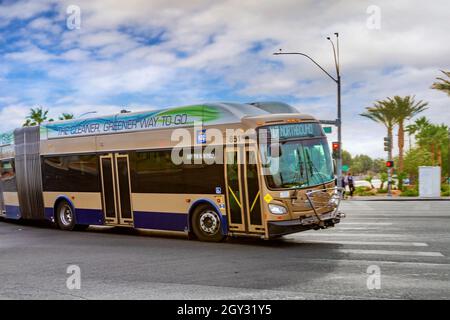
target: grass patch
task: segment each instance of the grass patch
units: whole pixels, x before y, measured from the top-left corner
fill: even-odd
[[[400,195],[400,196],[409,197],[415,197],[419,196],[418,190],[414,189],[407,189],[403,191],[402,191]]]
[[[372,190],[370,187],[366,187],[360,186],[355,188],[354,195],[361,196],[373,196],[377,194],[376,190]]]

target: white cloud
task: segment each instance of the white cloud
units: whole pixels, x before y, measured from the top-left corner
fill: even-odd
[[[14,52],[3,55],[5,59],[9,59],[17,61],[21,63],[25,63],[46,62],[57,57],[56,56],[47,52],[47,51],[43,50],[38,47],[33,45],[29,45],[21,51]]]
[[[437,0],[432,3],[402,0],[396,1],[379,0],[376,4],[381,8],[381,30],[369,30],[366,25],[366,9],[373,1],[315,1],[283,0],[277,2],[252,0],[194,1],[133,0],[77,1],[81,9],[81,30],[66,30],[64,22],[65,9],[72,1],[48,1],[44,2],[22,1],[0,11],[0,25],[6,21],[34,18],[23,32],[22,43],[17,50],[2,57],[10,63],[6,68],[0,64],[0,77],[5,78],[17,65],[32,64],[34,68],[44,71],[53,82],[37,86],[25,92],[0,92],[0,97],[15,95],[17,104],[24,98],[37,104],[43,101],[53,108],[68,108],[70,102],[77,106],[88,105],[106,108],[104,101],[115,95],[129,95],[129,103],[137,102],[146,105],[136,97],[143,94],[153,97],[149,104],[184,104],[208,99],[221,100],[224,91],[230,96],[239,96],[246,100],[282,96],[288,96],[302,110],[323,119],[333,119],[336,113],[336,88],[334,83],[308,60],[299,56],[272,56],[273,52],[281,48],[287,51],[301,51],[311,55],[328,70],[334,74],[330,43],[324,38],[339,30],[343,85],[344,147],[354,153],[365,153],[375,156],[384,156],[382,139],[385,134],[383,127],[359,116],[375,100],[394,95],[416,94],[416,99],[423,99],[430,102],[430,109],[423,114],[438,122],[450,122],[449,97],[428,88],[442,69],[449,69],[450,45],[447,40],[449,1]],[[56,21],[45,17],[34,17],[49,8],[52,3],[58,8]],[[58,81],[71,90],[72,98],[63,93],[59,96],[54,93]],[[46,31],[56,35],[64,29],[60,41],[55,42],[42,33]],[[55,52],[49,53],[41,45],[54,44]]]

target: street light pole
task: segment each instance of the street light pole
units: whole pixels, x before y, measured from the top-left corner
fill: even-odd
[[[275,52],[274,55],[300,55],[305,57],[312,61],[315,65],[319,68],[330,78],[337,84],[337,118],[335,122],[337,129],[337,135],[339,146],[336,162],[337,170],[337,181],[338,187],[342,187],[342,133],[341,129],[342,125],[341,108],[341,85],[340,66],[339,43],[339,33],[334,33],[336,40],[336,48],[333,41],[328,36],[327,39],[332,43],[333,54],[335,63],[336,71],[336,77],[334,77],[312,58],[306,54],[299,52],[280,52]]]
[[[340,75],[338,72],[337,79],[337,121],[336,119],[337,125],[337,129],[338,133],[337,133],[339,145],[338,156],[336,163],[337,161],[337,171],[338,183],[338,187],[343,187],[342,184],[342,141],[341,120],[341,80]]]

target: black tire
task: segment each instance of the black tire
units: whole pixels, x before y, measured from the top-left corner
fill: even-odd
[[[85,225],[77,224],[76,226],[75,224],[74,230],[79,231],[84,231],[88,229],[90,225]]]
[[[195,210],[192,216],[192,223],[193,231],[196,237],[201,241],[218,242],[222,241],[225,237],[221,231],[222,227],[222,223],[219,214],[209,205],[199,205]]]
[[[76,225],[74,211],[72,207],[67,201],[63,200],[58,205],[55,214],[55,219],[58,227],[62,230],[73,231]]]

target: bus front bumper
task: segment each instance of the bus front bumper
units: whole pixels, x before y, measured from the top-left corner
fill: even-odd
[[[323,229],[331,227],[340,222],[341,218],[345,218],[345,213],[338,211],[334,211],[320,215],[320,220],[317,216],[313,216],[299,219],[279,221],[269,221],[268,226],[269,238],[279,237],[280,236],[298,232],[305,231],[313,229]]]

